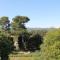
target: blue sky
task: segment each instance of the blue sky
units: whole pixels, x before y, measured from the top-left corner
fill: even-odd
[[[32,27],[37,28],[35,27],[39,28],[37,27],[41,28],[54,27],[59,27],[60,25],[60,0],[0,0],[0,17],[3,16],[8,16],[10,20],[15,16],[18,15],[24,16],[28,16],[30,19],[30,20],[26,25],[27,27],[31,27],[34,28]]]

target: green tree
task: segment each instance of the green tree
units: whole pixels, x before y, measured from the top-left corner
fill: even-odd
[[[12,35],[19,35],[21,33],[26,31],[25,23],[29,21],[30,19],[28,17],[24,16],[15,16],[12,20],[11,26],[12,28]]]
[[[12,32],[11,33],[14,37],[15,41],[18,42],[18,38],[21,33],[23,37],[25,31],[26,33],[27,31],[27,27],[26,29],[25,23],[27,23],[30,19],[28,17],[24,16],[15,16],[12,20],[11,26],[12,28]],[[23,43],[26,47],[25,43],[26,42]],[[24,40],[23,38],[22,40]]]
[[[32,52],[33,51],[40,50],[40,46],[42,43],[43,37],[37,33],[36,33],[32,35],[31,35],[29,39],[29,44],[28,42],[29,50],[30,48]]]
[[[18,38],[18,43],[20,50],[24,51],[28,51],[28,42],[30,34],[27,32],[23,32],[23,34],[20,34]]]
[[[49,31],[45,37],[44,38],[43,44],[41,46],[41,52],[40,52],[41,54],[41,58],[39,59],[44,60],[60,60],[60,29],[54,29],[56,30]]]
[[[42,29],[38,30],[33,30],[29,33],[34,34],[38,34],[42,36],[43,38],[45,36],[48,31],[47,29]]]
[[[21,28],[25,29],[26,27],[25,28],[25,23],[29,21],[30,19],[28,17],[24,16],[16,16],[11,20],[13,20],[12,25],[13,28],[16,29]]]
[[[0,18],[0,26],[1,26],[3,30],[9,30],[10,28],[10,22],[8,17],[4,16]]]
[[[8,60],[9,55],[8,57],[8,55],[13,51],[13,46],[14,48],[13,44],[13,40],[8,37],[4,36],[6,35],[0,34],[0,52],[1,60]]]

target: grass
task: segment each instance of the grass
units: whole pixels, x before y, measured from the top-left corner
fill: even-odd
[[[17,53],[15,54],[10,54],[9,56],[10,60],[40,60],[40,56],[39,52],[34,52],[36,53],[24,54]]]

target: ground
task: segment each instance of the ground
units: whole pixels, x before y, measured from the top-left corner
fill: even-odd
[[[40,60],[40,56],[39,52],[35,52],[35,53],[23,54],[20,53],[16,54],[18,53],[14,54],[10,54],[10,58],[9,56],[10,60]]]

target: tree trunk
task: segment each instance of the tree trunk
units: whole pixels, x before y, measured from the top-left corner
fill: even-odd
[[[22,41],[24,48],[25,51],[27,49],[26,44],[26,42],[24,40],[24,35],[22,35]]]
[[[9,58],[9,56],[7,55],[1,55],[1,60],[8,60]]]

